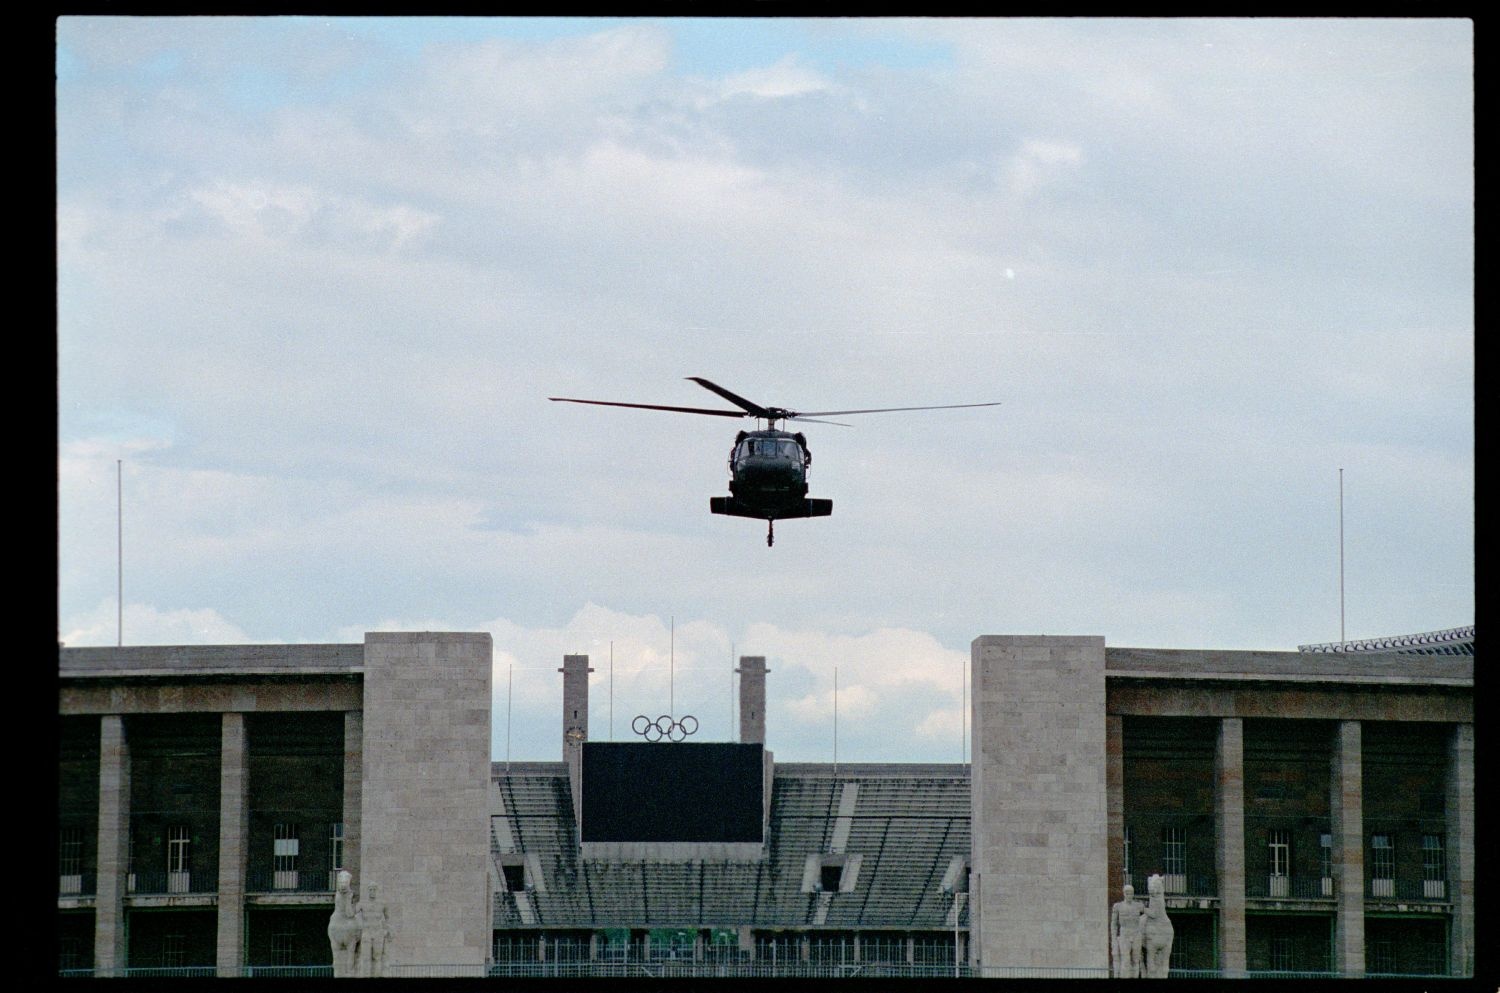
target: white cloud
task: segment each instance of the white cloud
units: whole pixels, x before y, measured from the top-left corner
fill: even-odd
[[[745,95],[766,99],[773,99],[804,95],[809,93],[836,90],[835,86],[824,76],[800,63],[794,55],[789,55],[772,65],[752,69],[723,78],[719,84],[721,95],[725,97]]]
[[[213,608],[192,608],[162,609],[150,604],[126,603],[121,624],[118,612],[118,601],[108,600],[87,611],[65,618],[60,639],[66,647],[114,646],[123,638],[124,645],[195,645],[242,644],[252,641],[244,631]]]

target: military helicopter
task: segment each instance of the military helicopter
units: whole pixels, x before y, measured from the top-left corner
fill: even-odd
[[[774,520],[829,516],[832,511],[832,499],[807,498],[807,475],[812,459],[805,435],[778,430],[777,423],[795,420],[849,426],[817,418],[871,413],[995,406],[999,402],[932,406],[803,412],[759,405],[701,377],[687,378],[741,408],[730,410],[550,397],[552,401],[656,410],[726,417],[752,417],[767,423],[766,429],[738,432],[729,456],[730,496],[710,497],[710,513],[767,520],[767,547],[774,545]]]

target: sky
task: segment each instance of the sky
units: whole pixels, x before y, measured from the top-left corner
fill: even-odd
[[[487,631],[494,637],[493,757],[560,759],[561,655],[591,655],[591,739],[628,740],[634,715],[694,714],[702,741],[734,740],[736,656],[768,658],[767,744],[781,761],[963,761],[968,647],[982,634],[1102,635],[1110,646],[1278,650],[1350,640],[1474,623],[1474,164],[1472,23],[1459,19],[574,19],[69,16],[56,21],[58,636],[67,646],[358,642],[375,630]],[[549,395],[712,408],[722,403],[687,378],[703,376],[761,404],[811,410],[1000,402],[1001,406],[843,418],[851,426],[809,425],[811,496],[833,499],[831,518],[782,522],[769,549],[761,522],[709,515],[735,431],[754,422],[548,402]]]

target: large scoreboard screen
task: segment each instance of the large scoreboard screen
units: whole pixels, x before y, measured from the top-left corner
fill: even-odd
[[[764,746],[760,744],[698,743],[585,742],[582,747],[582,842],[763,842]]]

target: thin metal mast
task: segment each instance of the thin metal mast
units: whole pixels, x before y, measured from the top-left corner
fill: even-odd
[[[1344,584],[1344,537],[1342,468],[1339,468],[1339,569],[1340,595],[1340,650],[1345,651],[1345,607]]]
[[[117,647],[123,647],[123,538],[122,515],[122,460],[117,459]]]

